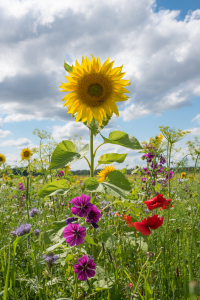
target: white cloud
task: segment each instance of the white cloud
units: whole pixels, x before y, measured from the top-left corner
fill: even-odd
[[[13,146],[22,147],[28,147],[32,148],[34,146],[31,140],[27,138],[20,138],[17,140],[11,140],[3,141],[1,144],[2,147],[15,147]]]
[[[198,128],[186,129],[189,130],[191,132],[190,135],[200,135],[200,127],[196,127]]]
[[[126,78],[130,78],[132,83],[130,87],[131,97],[127,103],[118,103],[123,119],[128,120],[152,114],[161,114],[166,110],[174,110],[185,106],[192,105],[192,98],[200,96],[200,58],[199,54],[200,42],[200,10],[193,11],[186,16],[185,20],[178,20],[179,11],[162,10],[154,12],[155,1],[151,0],[125,0],[99,1],[91,0],[57,1],[51,0],[47,1],[29,0],[25,1],[15,0],[9,0],[0,2],[1,12],[1,28],[5,28],[0,33],[1,41],[0,66],[1,64],[0,85],[1,113],[10,115],[5,118],[4,122],[18,122],[22,120],[60,119],[69,121],[71,116],[65,114],[66,110],[60,101],[62,97],[59,90],[60,81],[64,81],[65,72],[62,66],[64,58],[71,64],[76,59],[81,62],[81,56],[91,53],[99,55],[103,62],[109,55],[115,62],[115,67],[124,63],[124,71],[127,71]],[[8,26],[12,21],[13,27]]]
[[[192,122],[196,121],[199,125],[200,123],[200,114],[196,114],[198,115],[196,117],[192,119]]]
[[[12,133],[8,130],[6,130],[4,131],[0,129],[0,138],[4,138],[8,135]],[[1,143],[1,145],[2,145],[2,144]]]
[[[68,139],[66,138],[73,137],[75,133],[76,134],[79,136],[83,136],[88,135],[89,131],[89,130],[84,124],[80,122],[76,123],[75,121],[71,121],[66,124],[67,125],[61,126],[56,126],[58,125],[53,126],[53,130],[52,134],[53,138],[57,141],[59,141],[63,139]]]
[[[0,129],[2,126],[2,122],[3,120],[0,116]]]

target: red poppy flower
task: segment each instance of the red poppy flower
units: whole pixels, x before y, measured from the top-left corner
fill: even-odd
[[[132,223],[131,220],[131,216],[124,215],[123,221],[124,219],[126,222],[127,225],[128,223],[128,227],[133,227],[134,225],[133,221]]]
[[[161,209],[167,209],[167,205],[168,206],[171,204],[171,207],[173,207],[171,203],[173,202],[172,201],[171,199],[167,199],[163,198],[163,195],[162,194],[158,194],[157,196],[147,201],[144,201],[144,202],[147,206],[147,207],[150,211],[157,208],[161,207]]]
[[[144,236],[150,235],[151,231],[149,230],[152,229],[154,230],[161,226],[163,223],[164,217],[158,217],[158,215],[152,215],[154,216],[150,216],[147,220],[146,218],[141,221],[143,222],[135,222],[134,225],[137,231],[140,231]]]

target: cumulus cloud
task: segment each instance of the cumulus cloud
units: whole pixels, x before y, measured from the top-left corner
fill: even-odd
[[[190,135],[200,135],[200,127],[195,127],[197,128],[187,129],[188,130],[190,131]]]
[[[84,124],[79,122],[77,124],[75,121],[71,121],[69,122],[63,126],[56,126],[58,125],[53,126],[53,130],[52,135],[53,138],[58,141],[64,139],[68,139],[66,138],[72,137],[76,134],[79,136],[84,136],[88,135],[89,130],[88,129]]]
[[[1,144],[2,147],[15,147],[13,146],[22,147],[28,147],[32,148],[34,146],[31,140],[27,138],[20,138],[17,140],[11,140],[3,141]]]
[[[1,46],[0,61],[1,68],[0,81],[0,110],[2,115],[7,114],[3,122],[16,122],[29,119],[45,119],[70,121],[70,115],[66,114],[67,109],[62,107],[61,101],[63,94],[59,94],[60,81],[65,81],[63,65],[64,57],[70,65],[77,59],[81,62],[81,55],[98,54],[103,62],[109,55],[115,62],[115,66],[123,64],[127,79],[131,79],[132,85],[128,88],[132,95],[128,103],[118,103],[124,121],[150,114],[161,114],[166,110],[174,110],[186,106],[192,105],[192,98],[200,96],[200,58],[199,54],[200,42],[200,10],[190,12],[183,21],[178,19],[179,11],[162,10],[155,12],[155,0],[127,1],[113,0],[109,1],[103,0],[99,2],[94,0],[55,1],[51,0],[45,0],[41,1],[33,0],[22,1],[18,0],[7,0],[0,3],[1,12],[0,19],[1,30],[0,35]]]
[[[8,130],[3,131],[3,130],[0,129],[0,138],[4,138],[8,135],[12,133]]]

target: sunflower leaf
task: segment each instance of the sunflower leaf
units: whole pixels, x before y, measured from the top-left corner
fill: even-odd
[[[49,169],[54,169],[61,168],[65,166],[69,163],[73,163],[78,160],[83,158],[83,156],[85,156],[89,149],[89,145],[88,144],[83,147],[80,151],[79,153],[75,151],[75,147],[73,143],[73,142],[66,140],[61,142],[57,145],[57,146],[52,155],[51,162]]]
[[[69,65],[64,61],[64,67],[67,72],[72,72],[72,67]]]
[[[116,144],[127,148],[136,150],[143,149],[139,142],[135,137],[131,136],[126,133],[122,131],[111,131],[108,138],[105,138],[105,137],[101,135],[104,141],[104,143]]]
[[[63,180],[54,181],[46,185],[38,192],[38,196],[42,198],[46,196],[50,196],[51,195],[58,190],[60,191],[58,192],[62,192],[62,195],[66,190],[67,192],[70,188],[69,184],[66,180],[62,179]]]
[[[119,163],[123,163],[127,155],[128,154],[122,154],[112,153],[108,153],[103,155],[99,158],[98,164],[109,164],[115,162]]]

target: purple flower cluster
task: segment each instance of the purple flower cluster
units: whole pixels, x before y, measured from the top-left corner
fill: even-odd
[[[147,162],[150,163],[155,156],[153,153],[148,153],[146,154],[145,154],[141,157],[143,158],[147,158]]]
[[[74,272],[78,274],[78,279],[84,281],[86,281],[88,277],[90,278],[95,276],[95,269],[96,267],[93,259],[89,259],[87,255],[85,255],[78,259],[78,264],[75,264],[74,267]]]
[[[32,217],[33,217],[38,214],[39,210],[38,212],[38,209],[34,208],[30,211],[29,212],[29,216]]]
[[[17,230],[16,228],[15,234],[18,236],[22,236],[30,232],[31,230],[31,224],[25,224],[21,225]],[[12,233],[13,237],[14,235],[14,230]]]
[[[168,172],[167,170],[166,175],[166,177],[167,181],[170,176],[170,178],[171,180],[174,173],[171,171]],[[169,174],[168,175],[168,173],[169,173]]]
[[[40,232],[40,230],[36,229],[35,228],[34,233],[37,237],[38,236]]]
[[[94,228],[98,228],[97,222],[98,224],[100,217],[101,219],[101,211],[94,205],[90,203],[91,198],[89,196],[82,194],[81,197],[76,197],[69,202],[74,205],[71,209],[71,210],[74,215],[78,215],[80,217],[86,217],[86,222],[91,223]],[[66,242],[71,246],[82,244],[84,243],[84,237],[86,237],[86,228],[81,226],[77,223],[72,224],[73,222],[77,220],[77,218],[71,217],[66,220],[66,224],[68,225],[64,230],[63,237],[66,238]]]
[[[18,189],[22,191],[25,190],[25,189],[22,183],[19,183],[18,185]]]
[[[59,171],[57,175],[59,178],[60,176],[60,178],[64,176],[64,172],[63,171]]]
[[[59,257],[52,252],[52,253],[47,254],[49,255],[43,255],[43,257],[46,261],[49,266],[50,267],[51,267],[55,264],[56,260],[58,260]]]

